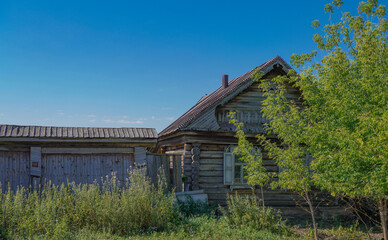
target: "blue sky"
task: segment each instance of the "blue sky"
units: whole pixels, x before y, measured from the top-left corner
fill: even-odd
[[[220,87],[222,74],[229,74],[229,80],[237,77],[275,56],[280,55],[288,62],[291,54],[308,52],[315,48],[312,37],[316,31],[311,27],[312,20],[319,19],[324,23],[328,18],[322,9],[327,1],[312,0],[308,1],[101,1],[92,0],[74,1],[22,1],[15,0],[0,2],[0,81],[1,91],[0,124],[101,127],[155,127],[159,132],[187,110],[203,96]],[[355,1],[345,0],[344,9],[355,9]]]

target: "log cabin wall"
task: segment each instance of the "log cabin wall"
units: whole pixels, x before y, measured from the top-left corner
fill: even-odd
[[[199,183],[200,189],[204,189],[208,196],[210,202],[224,206],[226,205],[226,199],[228,194],[255,194],[261,198],[261,191],[256,187],[252,192],[252,187],[248,185],[224,185],[223,176],[224,178],[224,153],[226,148],[231,145],[207,144],[203,144],[201,147],[199,173]],[[282,206],[286,207],[291,206],[296,206],[295,200],[299,199],[299,197],[289,192],[277,190],[272,190],[267,187],[264,192],[264,197],[266,201],[266,205],[276,207]],[[263,151],[263,159],[264,165],[269,173],[277,173],[278,168],[273,160],[268,158],[268,154]],[[271,180],[276,181],[276,178]]]

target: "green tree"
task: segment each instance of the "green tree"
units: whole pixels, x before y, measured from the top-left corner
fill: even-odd
[[[288,190],[300,195],[307,204],[308,208],[302,208],[311,214],[312,221],[314,232],[314,238],[318,240],[318,233],[315,214],[315,210],[312,199],[312,182],[314,173],[311,168],[310,162],[311,158],[306,145],[305,134],[301,134],[306,131],[307,120],[303,113],[303,106],[287,99],[286,96],[286,86],[283,82],[285,77],[279,77],[275,79],[277,87],[273,90],[273,81],[267,80],[262,80],[260,86],[263,90],[266,98],[262,103],[264,107],[262,108],[263,115],[271,122],[266,126],[267,135],[258,135],[257,138],[261,144],[268,153],[269,157],[275,160],[279,168],[279,173],[277,174],[278,180],[271,183],[271,188],[278,188]],[[275,141],[268,138],[268,135],[273,135],[279,139]]]
[[[378,0],[371,0],[359,3],[357,17],[348,12],[341,11],[342,1],[335,0],[325,6],[325,11],[331,15],[330,23],[323,27],[322,35],[316,34],[313,38],[319,49],[307,54],[293,55],[290,60],[300,74],[290,71],[288,77],[278,77],[273,80],[278,86],[277,90],[268,92],[263,108],[263,113],[270,121],[268,131],[275,133],[286,148],[282,152],[289,151],[288,155],[274,154],[280,165],[288,162],[287,157],[294,155],[294,162],[306,152],[313,154],[312,173],[305,181],[311,181],[334,195],[356,198],[366,198],[378,205],[384,238],[388,240],[387,229],[388,170],[388,58],[387,35],[388,27],[384,6],[378,4]],[[288,83],[299,89],[301,93],[301,102],[286,100],[284,87]],[[335,23],[336,8],[340,9],[341,18]],[[320,27],[319,21],[313,21],[313,27]],[[269,83],[264,81],[262,86],[265,90]],[[294,171],[302,171],[296,163]],[[296,178],[290,175],[291,184]]]
[[[244,124],[238,121],[235,117],[236,112],[231,112],[227,115],[230,119],[230,123],[236,127],[236,135],[235,135],[238,140],[238,147],[234,149],[234,154],[238,155],[241,161],[245,162],[248,164],[244,167],[248,174],[247,181],[248,184],[253,186],[257,185],[260,187],[263,212],[265,211],[264,186],[269,183],[270,178],[270,174],[266,170],[266,169],[263,165],[262,155],[260,150],[255,149],[255,148],[251,142],[249,142],[243,130]]]
[[[304,208],[311,214],[314,231],[314,237],[318,240],[318,234],[315,216],[315,211],[312,199],[312,182],[313,172],[310,167],[308,150],[305,144],[306,140],[301,132],[306,130],[307,121],[303,115],[303,106],[294,102],[290,102],[286,97],[286,86],[285,81],[288,81],[286,76],[280,76],[272,80],[268,79],[262,79],[262,72],[256,72],[254,77],[257,81],[261,81],[260,87],[263,91],[266,98],[262,103],[263,107],[262,111],[264,116],[270,120],[270,124],[266,126],[267,135],[257,135],[258,141],[268,153],[269,157],[275,160],[281,171],[277,175],[272,175],[268,173],[263,165],[262,156],[255,153],[253,149],[253,144],[248,141],[243,130],[243,123],[238,122],[235,118],[235,113],[231,112],[229,115],[230,121],[236,128],[236,136],[238,139],[238,148],[236,148],[236,153],[241,155],[244,162],[248,163],[246,169],[248,172],[248,184],[253,185],[259,185],[263,194],[264,185],[268,183],[271,177],[278,177],[278,181],[271,181],[271,187],[283,189],[294,192],[302,197],[308,205],[308,209]],[[277,135],[277,140],[268,138],[268,135]],[[273,88],[274,82],[277,87]]]

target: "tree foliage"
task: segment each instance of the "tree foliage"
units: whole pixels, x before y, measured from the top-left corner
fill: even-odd
[[[269,131],[276,134],[283,143],[288,146],[288,151],[294,151],[294,162],[305,149],[313,155],[312,169],[314,173],[311,180],[320,187],[329,191],[334,195],[368,198],[374,200],[378,203],[385,236],[386,238],[386,217],[388,193],[388,56],[387,37],[388,27],[384,6],[378,4],[378,0],[370,0],[359,3],[357,17],[343,11],[338,22],[332,23],[337,9],[341,9],[343,1],[335,1],[325,6],[325,12],[330,14],[331,23],[324,26],[321,34],[317,34],[313,37],[318,49],[310,53],[291,56],[291,62],[300,72],[289,71],[288,77],[279,77],[273,80],[279,88],[267,94],[263,109],[264,116],[270,119]],[[283,87],[288,84],[300,89],[301,97],[300,101],[288,101]],[[281,165],[289,160],[284,156],[277,155]],[[320,28],[320,21],[313,21],[313,27]],[[262,86],[265,90],[269,83],[264,81]],[[293,171],[303,171],[297,167]]]
[[[235,117],[235,112],[230,112],[228,116],[230,119],[230,123],[236,127],[236,136],[238,140],[238,147],[234,149],[234,154],[238,155],[243,162],[248,163],[245,169],[248,172],[247,183],[251,185],[258,185],[262,187],[269,182],[270,176],[263,165],[263,163],[261,151],[255,149],[252,143],[248,141],[248,140],[243,130],[244,124],[238,121]]]
[[[384,6],[379,4],[377,0],[370,0],[359,3],[357,16],[342,10],[343,4],[342,0],[334,0],[323,9],[330,15],[330,23],[322,27],[318,20],[313,21],[313,27],[318,29],[322,33],[314,35],[313,39],[318,49],[305,54],[291,56],[291,61],[298,73],[291,69],[286,76],[280,76],[269,81],[258,79],[267,98],[262,103],[262,113],[269,121],[267,128],[268,134],[275,134],[280,141],[276,143],[268,141],[268,136],[259,136],[260,140],[268,150],[271,157],[276,159],[281,169],[279,180],[274,186],[299,192],[309,192],[312,182],[335,195],[357,198],[367,198],[378,203],[384,235],[388,239],[386,226],[388,193],[388,52],[387,39],[388,25]],[[301,98],[297,100],[287,99],[287,87],[291,85],[301,92]],[[310,167],[304,164],[304,156],[308,153],[312,154],[313,160]]]

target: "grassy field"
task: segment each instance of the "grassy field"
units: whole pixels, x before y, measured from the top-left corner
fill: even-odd
[[[131,182],[127,181],[124,185],[117,182],[115,178],[107,179],[103,184],[77,185],[70,183],[60,186],[54,186],[48,183],[39,190],[32,190],[20,189],[16,193],[4,191],[0,191],[0,239],[311,239],[313,234],[308,224],[302,227],[297,227],[283,220],[279,212],[270,208],[264,208],[256,198],[231,196],[228,202],[228,210],[215,211],[215,206],[190,201],[183,203],[175,200],[173,194],[167,192],[162,180],[157,187],[152,186],[140,171],[133,171],[130,176]],[[322,239],[369,239],[368,234],[355,223],[351,221],[343,224],[337,223],[321,228],[319,233]],[[369,234],[372,238],[381,239],[380,234]]]
[[[49,238],[62,239],[121,239],[194,239],[266,239],[270,240],[287,239],[293,240],[312,239],[313,235],[312,229],[308,228],[303,228],[289,227],[289,233],[274,233],[270,231],[253,229],[249,227],[230,227],[224,220],[205,217],[194,217],[185,220],[185,222],[180,224],[177,226],[172,226],[160,232],[152,231],[128,235],[121,235],[87,229],[86,228],[75,232],[63,232],[53,237],[48,237],[45,235],[35,235],[31,238],[38,239],[51,239]],[[340,227],[332,227],[334,228],[320,229],[319,232],[321,239],[335,240],[364,239],[369,239],[368,234],[363,231],[355,229],[351,227],[346,228]],[[371,233],[371,239],[381,239],[382,235],[381,234]]]

